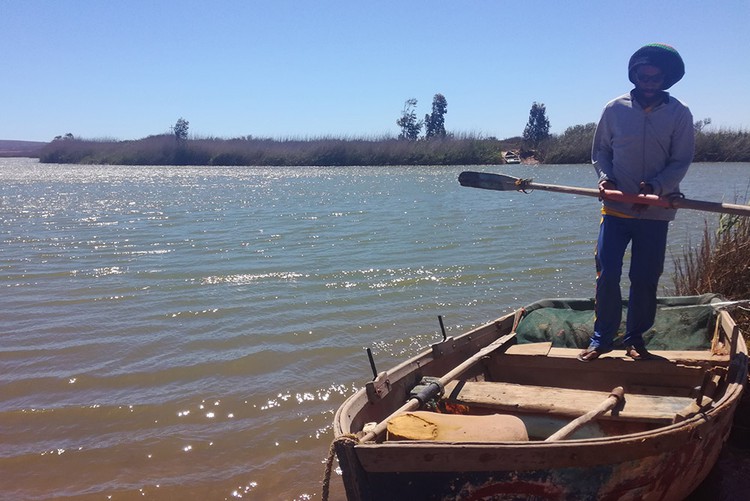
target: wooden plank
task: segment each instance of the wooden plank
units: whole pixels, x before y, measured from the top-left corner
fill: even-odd
[[[582,349],[576,348],[564,348],[556,347],[550,349],[548,356],[550,357],[568,359],[576,359],[578,354],[582,351]],[[598,360],[609,358],[621,358],[620,355],[625,355],[614,351],[601,355]]]
[[[608,396],[609,392],[582,390],[543,386],[533,386],[508,383],[486,382],[454,382],[446,386],[446,394],[449,401],[469,406],[479,407],[495,411],[549,414],[576,417],[583,415],[599,405]],[[626,394],[624,404],[621,408],[602,416],[602,419],[615,419],[664,424],[672,422],[677,413],[690,404],[692,398],[684,397]]]
[[[669,350],[657,351],[659,350],[651,352],[654,354],[666,358],[672,362],[686,364],[698,362],[700,363],[707,362],[711,365],[727,365],[729,361],[729,355],[712,354],[709,350],[701,351],[681,351]]]
[[[607,391],[616,386],[624,386],[626,393],[635,393],[634,387],[658,386],[671,389],[665,394],[655,388],[654,394],[674,395],[676,389],[681,389],[686,397],[692,388],[702,385],[704,371],[712,365],[708,362],[689,364],[679,364],[666,361],[643,361],[637,362],[617,356],[607,357],[588,363],[581,363],[573,357],[550,356],[561,349],[553,348],[548,356],[531,356],[497,355],[487,362],[487,380],[541,386],[548,386],[552,381],[556,386],[574,389]],[[569,352],[573,354],[577,351],[573,349]]]
[[[547,356],[552,346],[552,342],[542,342],[538,343],[517,344],[510,347],[505,351],[505,355],[516,355],[539,356]]]
[[[670,362],[681,363],[708,362],[712,365],[723,364],[728,364],[729,359],[729,355],[724,355],[714,354],[707,350],[696,351],[692,350],[683,351],[677,350],[654,350],[650,352],[658,357],[662,357]],[[549,350],[548,357],[565,358],[576,358],[581,349],[575,348],[564,348],[554,347]],[[635,361],[626,356],[623,350],[615,350],[601,356],[600,359],[615,358],[635,362]]]
[[[628,385],[628,391],[633,394],[650,395],[669,396],[692,397],[694,388],[675,387],[662,385],[660,381],[656,381],[652,384],[632,384]]]
[[[722,310],[719,314],[721,327],[724,334],[721,341],[723,341],[724,346],[722,347],[725,352],[730,352],[736,344],[735,343],[733,338],[739,334],[736,324],[730,314],[726,310]]]

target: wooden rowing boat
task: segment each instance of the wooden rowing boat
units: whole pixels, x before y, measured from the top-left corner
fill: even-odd
[[[657,324],[645,337],[656,360],[633,361],[618,349],[591,363],[578,362],[572,339],[586,337],[572,331],[588,326],[590,300],[547,300],[520,309],[456,337],[445,337],[421,354],[377,376],[343,403],[334,417],[334,448],[341,468],[347,499],[354,500],[616,499],[679,500],[689,495],[708,474],[729,434],[735,409],[747,378],[747,347],[729,311],[710,305],[717,300],[700,296],[662,300],[656,317],[670,334],[660,332]],[[701,326],[687,325],[686,314],[699,310],[704,313]],[[554,317],[573,329],[568,333],[558,332]],[[565,318],[568,313],[580,315],[574,323]]]

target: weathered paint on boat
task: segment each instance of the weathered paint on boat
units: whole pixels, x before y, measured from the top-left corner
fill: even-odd
[[[334,419],[335,447],[343,475],[348,500],[483,500],[487,499],[682,500],[700,484],[715,463],[731,429],[732,419],[747,377],[747,351],[738,330],[727,312],[721,312],[718,323],[725,335],[724,342],[729,357],[725,357],[723,390],[714,405],[681,422],[642,431],[600,437],[546,442],[537,440],[528,442],[452,443],[423,441],[405,442],[371,441],[359,443],[354,436],[366,422],[381,422],[401,405],[409,391],[423,376],[444,374],[459,361],[511,330],[514,323],[513,315],[508,315],[459,337],[433,346],[431,350],[384,373],[346,401],[339,409]],[[571,359],[574,368],[583,371],[592,369]],[[680,363],[713,366],[696,356],[696,361]],[[637,362],[633,369],[646,370],[650,367]],[[560,368],[568,361],[556,360]],[[493,362],[485,357],[485,368]]]
[[[712,416],[700,416],[688,424],[684,423],[663,430],[656,436],[641,434],[618,440],[600,439],[557,444],[532,444],[504,443],[441,446],[429,444],[415,445],[407,450],[386,444],[355,446],[356,456],[364,470],[359,474],[367,478],[366,492],[357,493],[353,499],[459,499],[463,500],[502,499],[503,495],[536,499],[683,499],[697,486],[696,479],[703,479],[715,462],[731,425],[732,413],[720,411]]]

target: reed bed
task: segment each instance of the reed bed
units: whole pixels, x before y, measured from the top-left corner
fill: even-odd
[[[729,300],[750,300],[750,218],[730,215],[724,215],[720,218],[718,231],[711,231],[707,222],[699,245],[686,251],[674,259],[675,270],[674,279],[675,292],[679,295],[691,295],[711,292],[721,294]],[[750,343],[750,305],[738,306],[733,313],[746,340]]]
[[[491,165],[504,163],[503,152],[511,150],[545,164],[574,164],[590,162],[590,150],[596,123],[569,127],[563,134],[552,135],[533,150],[527,148],[520,136],[501,140],[479,134],[452,133],[445,137],[410,141],[387,136],[375,137],[348,137],[288,138],[276,139],[247,136],[233,139],[207,138],[179,139],[170,134],[156,135],[137,140],[121,141],[110,139],[80,139],[68,134],[44,145],[39,156],[42,163],[62,163],[144,165],[311,166],[443,165]],[[750,162],[750,133],[742,130],[721,129],[716,131],[698,131],[696,136],[695,162]]]
[[[502,153],[517,142],[470,136],[414,141],[408,141],[391,138],[352,138],[284,139],[242,138],[228,139],[204,138],[179,141],[168,134],[132,141],[92,140],[69,138],[52,141],[41,150],[40,161],[46,163],[70,163],[126,165],[205,165],[238,166],[360,166],[393,165],[450,165],[499,164],[504,162]]]

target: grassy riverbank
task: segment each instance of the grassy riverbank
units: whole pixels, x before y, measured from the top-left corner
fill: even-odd
[[[502,152],[510,150],[520,152],[522,157],[533,158],[545,164],[573,164],[590,162],[590,149],[596,124],[591,123],[568,128],[563,134],[553,135],[544,141],[533,151],[526,149],[522,137],[500,139],[468,135],[453,135],[440,139],[410,141],[393,138],[344,138],[276,139],[246,137],[230,139],[208,138],[179,139],[172,135],[159,135],[131,141],[81,139],[68,135],[46,144],[41,150],[40,161],[44,163],[108,164],[117,165],[321,166],[436,165],[491,165],[504,163]],[[695,162],[750,162],[750,133],[743,131],[720,130],[715,132],[697,132]]]
[[[41,152],[40,161],[47,163],[67,163],[145,165],[308,166],[399,165],[462,165],[503,163],[502,151],[519,148],[520,139],[500,140],[467,136],[459,138],[408,141],[391,138],[371,139],[343,139],[331,138],[309,139],[269,139],[247,138],[225,139],[208,138],[179,141],[169,134],[132,141],[110,141],[71,139],[62,139],[51,142]]]

